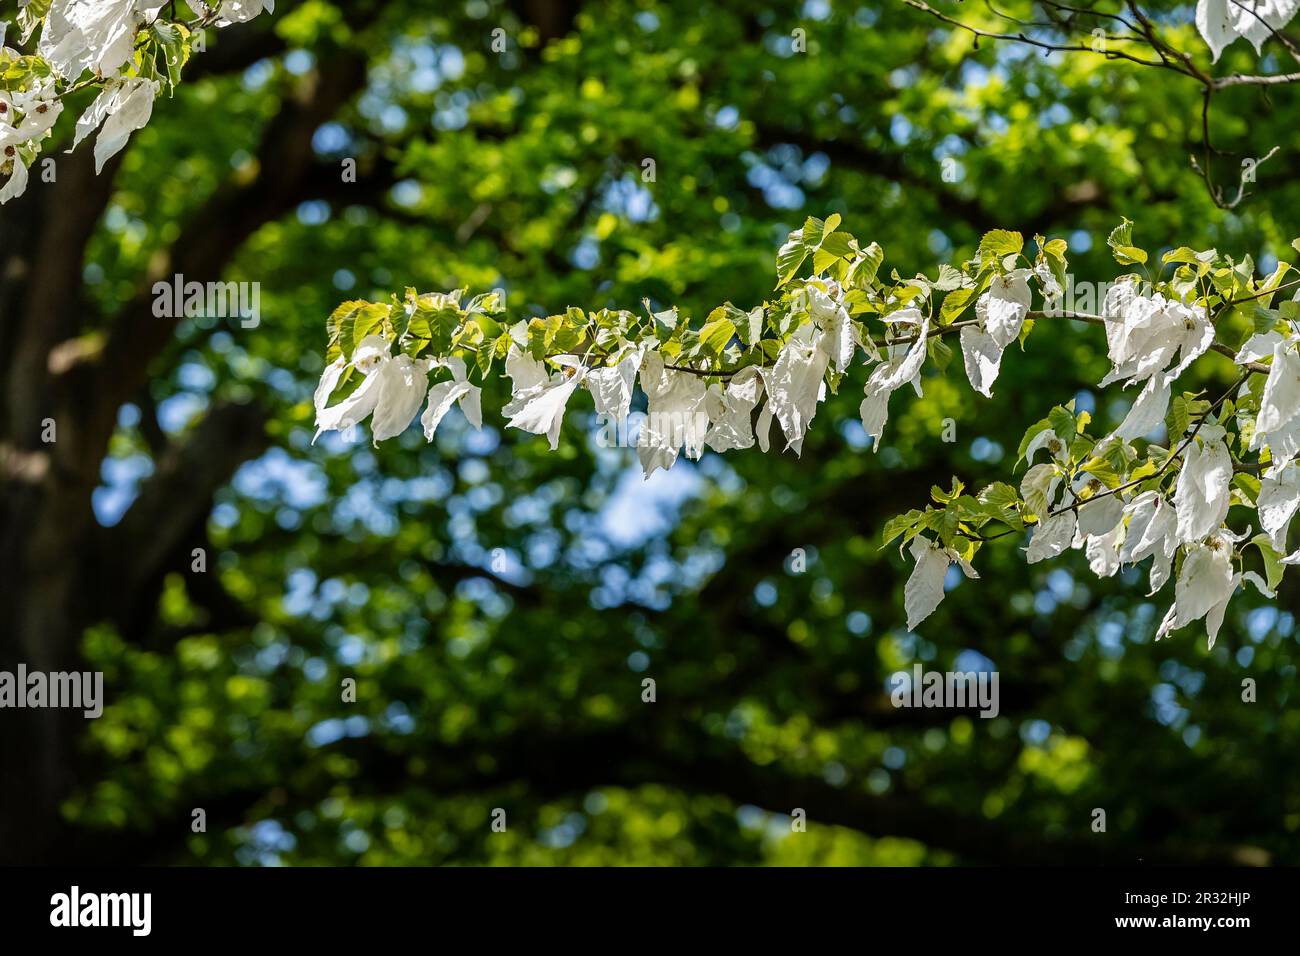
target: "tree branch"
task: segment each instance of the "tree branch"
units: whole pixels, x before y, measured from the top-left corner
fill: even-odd
[[[264,411],[255,404],[225,404],[215,406],[186,437],[172,444],[157,462],[154,474],[142,486],[140,494],[117,525],[99,531],[100,600],[104,613],[119,623],[128,638],[143,636],[156,612],[156,598],[164,573],[177,566],[189,569],[191,548],[208,543],[204,528],[216,492],[230,480],[239,465],[261,453],[267,446]],[[132,556],[130,562],[119,559],[124,553]],[[205,575],[217,573],[210,566]]]

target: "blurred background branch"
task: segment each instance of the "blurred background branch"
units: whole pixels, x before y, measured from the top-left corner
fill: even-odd
[[[1004,24],[1003,29],[1016,32],[1000,32],[946,13],[922,0],[902,0],[904,4],[971,35],[977,47],[980,39],[1024,45],[1044,52],[1091,56],[1171,71],[1200,84],[1202,96],[1202,128],[1198,152],[1189,154],[1190,165],[1200,175],[1213,202],[1221,209],[1235,209],[1251,194],[1246,185],[1255,182],[1255,170],[1280,150],[1276,144],[1265,153],[1225,153],[1214,147],[1210,137],[1210,115],[1217,92],[1244,84],[1266,87],[1300,83],[1300,73],[1233,73],[1217,77],[1197,63],[1209,54],[1198,36],[1194,41],[1199,55],[1194,56],[1190,46],[1180,49],[1164,38],[1161,22],[1186,35],[1183,17],[1148,12],[1134,0],[1111,4],[1116,10],[1085,9],[1051,0],[1036,0],[1034,13],[1042,20],[1024,20],[986,2],[983,10],[989,22]],[[1300,53],[1294,41],[1280,31],[1270,28],[1271,37],[1295,59],[1300,60]],[[1232,186],[1226,186],[1216,173],[1225,158],[1233,160]],[[1125,33],[1110,33],[1106,25],[1126,27]]]

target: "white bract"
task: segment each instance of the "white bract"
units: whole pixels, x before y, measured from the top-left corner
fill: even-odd
[[[1121,565],[1119,550],[1125,531],[1123,524],[1116,524],[1109,532],[1099,535],[1089,535],[1084,538],[1084,547],[1090,570],[1100,578],[1110,577],[1118,571]]]
[[[1238,38],[1246,38],[1259,53],[1265,41],[1277,30],[1285,26],[1300,9],[1300,0],[1198,0],[1195,16],[1197,28],[1212,51],[1212,57],[1216,62],[1224,49]]]
[[[1129,524],[1118,556],[1123,564],[1135,564],[1149,557],[1153,558],[1149,579],[1151,595],[1160,589],[1168,580],[1172,563],[1178,544],[1178,520],[1175,507],[1154,491],[1148,491],[1139,495],[1125,505],[1123,513]]]
[[[995,278],[988,289],[977,302],[976,315],[987,333],[997,345],[1004,349],[1018,338],[1031,305],[1031,292],[1028,280],[1033,270],[1021,268]]]
[[[1173,504],[1177,512],[1177,532],[1180,542],[1187,543],[1202,540],[1221,525],[1228,512],[1232,471],[1231,457],[1223,440],[1224,430],[1217,426],[1206,426],[1187,448],[1185,461],[1178,478]]]
[[[275,0],[223,0],[219,8],[220,18],[217,22],[217,26],[225,26],[234,23],[246,22],[264,12],[273,13],[275,8]]]
[[[29,171],[22,159],[16,152],[8,159],[9,178],[3,187],[0,187],[0,204],[23,194],[26,190],[29,178]],[[0,164],[1,169],[4,164]]]
[[[945,595],[944,583],[950,563],[956,562],[968,578],[977,579],[979,575],[970,564],[953,549],[944,547],[922,535],[917,535],[911,541],[910,552],[916,563],[905,587],[905,608],[908,629],[913,630],[935,610]]]
[[[1034,435],[1027,446],[1025,452],[1025,460],[1027,464],[1032,466],[1039,451],[1047,451],[1050,457],[1058,461],[1067,456],[1068,448],[1068,443],[1056,434],[1055,430],[1049,427],[1045,427]]]
[[[1241,579],[1239,575],[1234,575],[1232,563],[1233,543],[1239,539],[1225,533],[1188,548],[1175,588],[1175,601],[1166,614],[1156,634],[1157,641],[1172,631],[1205,617],[1210,649],[1214,645],[1228,602]]]
[[[1075,512],[1068,509],[1046,517],[1034,531],[1027,550],[1027,563],[1031,564],[1058,556],[1072,546],[1076,536],[1077,520]]]
[[[427,362],[415,363],[406,355],[392,356],[387,341],[381,336],[373,334],[357,345],[351,364],[338,360],[327,367],[315,394],[317,437],[325,431],[349,429],[373,415],[372,428],[374,443],[401,433],[414,418],[424,397],[423,375],[427,372]],[[353,392],[335,405],[327,406],[327,401],[349,365],[365,377]]]
[[[313,397],[316,412],[317,438],[325,431],[349,429],[370,417],[373,444],[400,435],[411,425],[428,395],[428,407],[421,419],[427,440],[431,440],[438,425],[452,405],[458,401],[468,421],[476,428],[481,427],[480,389],[467,381],[465,363],[455,356],[442,361],[412,358],[404,353],[392,354],[388,341],[382,335],[371,335],[358,344],[350,362],[340,357],[326,367]],[[356,389],[333,405],[327,404],[349,367],[364,376]],[[453,379],[428,386],[428,374],[434,367],[447,367]]]
[[[627,418],[634,393],[636,380],[645,351],[643,346],[625,346],[624,356],[610,366],[590,370],[585,379],[585,383],[592,396],[597,413],[609,417],[616,422],[621,422]]]
[[[647,413],[638,436],[638,456],[647,478],[658,469],[670,469],[675,462],[680,451],[684,449],[688,457],[697,459],[702,453],[710,419],[705,408],[707,389],[703,379],[691,373],[667,368],[659,352],[651,351],[643,359],[640,372],[641,386],[647,397]]]
[[[705,408],[710,423],[704,444],[718,452],[752,447],[756,439],[751,414],[763,395],[763,379],[757,368],[750,366],[734,375],[724,389],[716,383],[710,386],[705,401]]]
[[[916,308],[904,308],[885,317],[891,328],[903,327],[905,334],[899,338],[912,338],[911,343],[889,344],[887,351],[889,357],[874,368],[865,386],[865,397],[860,405],[859,412],[866,433],[873,438],[873,450],[878,451],[888,415],[888,401],[893,392],[906,383],[912,383],[917,394],[922,395],[919,375],[926,356],[926,345],[930,327],[929,317]]]
[[[1157,429],[1163,422],[1168,409],[1171,392],[1171,381],[1165,376],[1157,375],[1149,378],[1114,434],[1121,439],[1130,440],[1142,437]]]
[[[101,172],[105,163],[125,146],[132,132],[142,128],[149,122],[159,85],[156,81],[135,77],[113,81],[105,85],[99,96],[79,119],[73,144],[73,149],[90,133],[103,124],[95,146],[95,163],[97,172]]]
[[[1121,563],[1119,549],[1124,536],[1124,503],[1118,495],[1108,495],[1083,502],[1077,509],[1076,536],[1070,547],[1084,549],[1091,570],[1099,577],[1110,577],[1118,571]]]
[[[1271,463],[1266,474],[1274,477],[1300,454],[1300,354],[1296,338],[1279,339],[1273,347],[1273,360],[1262,395],[1260,409],[1255,422],[1255,434],[1250,450],[1258,450],[1267,446],[1271,454]]]
[[[837,372],[843,373],[852,361],[858,342],[856,330],[844,305],[831,294],[811,287],[809,313],[811,319],[823,333],[819,346],[829,357],[829,364]]]
[[[966,372],[973,389],[987,397],[992,397],[992,386],[998,376],[1004,349],[991,334],[973,326],[968,326],[961,329],[960,340]]]
[[[468,381],[466,365],[462,359],[452,356],[440,363],[451,371],[453,379],[434,384],[428,391],[428,405],[420,420],[427,440],[432,441],[438,425],[449,410],[457,401],[469,424],[476,428],[482,428],[481,389]]]
[[[832,332],[818,328],[813,322],[802,326],[783,348],[773,367],[764,373],[763,380],[768,398],[768,407],[775,416],[787,438],[787,448],[798,454],[801,450],[805,434],[825,393],[824,377],[831,358],[831,348],[837,345]]]
[[[37,142],[54,126],[63,109],[63,104],[58,98],[53,81],[46,81],[27,91],[0,91],[0,149]]]
[[[1267,476],[1263,478],[1257,502],[1262,527],[1269,536],[1274,550],[1285,553],[1287,533],[1291,520],[1300,504],[1300,465],[1292,464],[1283,469],[1278,476]]]
[[[577,356],[561,355],[552,360],[561,368],[548,376],[543,365],[540,371],[534,366],[529,366],[521,380],[528,385],[517,389],[511,401],[503,410],[509,425],[536,434],[546,435],[552,450],[558,447],[559,435],[568,401],[588,373]]]
[[[414,420],[425,399],[429,364],[426,360],[414,360],[404,354],[399,354],[381,362],[372,375],[378,382],[378,391],[371,423],[373,443],[401,435]]]

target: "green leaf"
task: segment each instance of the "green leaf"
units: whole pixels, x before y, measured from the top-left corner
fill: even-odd
[[[987,486],[979,492],[977,498],[982,504],[999,509],[1015,508],[1020,500],[1017,490],[1008,483],[998,481]]]
[[[713,310],[707,318],[705,328],[711,323],[721,320],[729,320],[732,324],[734,333],[746,347],[752,346],[761,338],[764,316],[764,310],[759,306],[747,313],[738,308],[728,301]],[[703,328],[700,333],[701,340],[705,338],[705,331]]]
[[[1184,435],[1190,425],[1191,415],[1187,393],[1173,397],[1165,422],[1170,442],[1176,442]]]
[[[1251,474],[1243,472],[1233,475],[1232,486],[1238,490],[1240,496],[1251,506],[1255,506],[1261,489],[1261,482],[1259,478]]]
[[[184,24],[160,19],[150,25],[150,30],[163,54],[166,74],[171,87],[175,87],[180,79],[181,70],[189,59],[190,51],[190,31]]]
[[[815,252],[813,268],[815,274],[820,274],[837,260],[850,258],[854,254],[853,238],[848,232],[838,231],[829,234],[824,237],[819,247]]]
[[[673,307],[659,312],[650,311],[649,300],[645,304],[651,316],[655,335],[660,343],[664,343],[673,337],[681,323],[677,308]]]
[[[1035,423],[1028,428],[1024,434],[1018,448],[1017,465],[1025,458],[1029,446],[1036,437],[1043,432],[1052,428],[1051,422],[1046,418]]]
[[[887,520],[882,533],[882,548],[900,535],[914,529],[924,516],[922,511],[914,509],[904,514],[896,516]]]
[[[1112,230],[1107,240],[1115,259],[1121,264],[1145,264],[1148,258],[1147,253],[1143,250],[1132,245],[1132,221],[1124,217],[1121,225]]]
[[[1031,467],[1022,481],[1020,489],[1027,511],[1041,519],[1049,514],[1051,505],[1048,497],[1048,493],[1053,481],[1058,474],[1058,469],[1054,465],[1043,463]]]
[[[777,254],[777,288],[783,287],[796,275],[800,267],[809,255],[814,255],[814,274],[819,274],[839,260],[851,256],[854,251],[854,240],[850,234],[836,231],[842,218],[837,214],[833,214],[824,221],[815,217],[808,217],[802,229],[791,232]]]
[[[1021,233],[1006,230],[996,229],[985,233],[979,245],[978,251],[981,267],[987,268],[1009,255],[1017,255],[1022,251],[1024,242]]]
[[[927,343],[929,358],[933,361],[940,372],[945,371],[953,358],[953,350],[940,336],[931,336]]]
[[[982,290],[978,288],[958,288],[948,293],[941,304],[939,320],[941,325],[951,325],[970,306]]]
[[[721,354],[723,350],[735,335],[737,330],[736,325],[728,318],[715,318],[710,319],[699,332],[699,347],[704,354],[716,357]],[[724,310],[716,309],[713,315]]]
[[[882,247],[877,242],[872,242],[863,250],[850,268],[846,281],[851,288],[858,289],[865,289],[874,284],[877,278],[879,269],[883,263],[884,255]]]
[[[1056,238],[1047,241],[1042,247],[1045,254],[1051,257],[1057,258],[1063,261],[1068,250],[1068,244],[1065,239]]]
[[[1183,246],[1165,253],[1162,257],[1162,264],[1177,263],[1183,263],[1195,267],[1194,271],[1200,276],[1207,272],[1217,253],[1214,249],[1203,251],[1199,251]]]
[[[930,284],[933,291],[950,292],[960,288],[964,280],[960,271],[948,264],[940,264],[937,278]]]
[[[492,291],[475,296],[465,307],[465,311],[472,315],[478,313],[494,316],[503,313],[505,308],[503,296],[499,291]]]
[[[386,320],[390,318],[391,306],[383,303],[374,303],[362,300],[354,300],[343,303],[335,309],[326,322],[330,345],[336,345],[344,357],[349,360],[358,344],[369,335],[383,331]]]
[[[1282,564],[1280,555],[1273,547],[1267,534],[1261,533],[1251,539],[1250,543],[1256,545],[1262,555],[1266,574],[1266,582],[1269,590],[1276,590],[1282,579],[1287,566]]]
[[[1036,320],[1027,318],[1022,323],[1020,331],[1017,336],[1017,342],[1023,352],[1025,342],[1032,332],[1036,324]]]
[[[787,242],[778,250],[777,259],[777,288],[784,286],[792,279],[809,254],[810,248],[806,245],[801,231],[790,232]]]
[[[1109,235],[1107,241],[1109,246],[1113,248],[1118,245],[1123,245],[1127,246],[1132,244],[1132,232],[1133,222],[1126,217],[1122,217],[1122,221],[1120,225],[1114,228]]]
[[[1061,239],[1044,240],[1042,236],[1035,236],[1036,240],[1040,249],[1042,258],[1046,263],[1063,294],[1066,289],[1068,282],[1068,263],[1066,257],[1068,246],[1065,240]]]
[[[1113,489],[1122,484],[1122,479],[1108,459],[1104,457],[1094,457],[1083,463],[1080,467],[1080,471],[1088,473],[1098,480],[1109,489]]]
[[[1072,412],[1062,406],[1056,406],[1049,413],[1048,419],[1050,426],[1057,436],[1064,441],[1071,441],[1076,432],[1076,419]]]
[[[19,6],[17,21],[20,28],[20,35],[23,41],[27,41],[48,14],[53,0],[28,0],[28,4]]]
[[[939,485],[933,485],[931,489],[931,494],[932,498],[936,503],[945,504],[961,495],[965,485],[957,478],[953,476],[950,490],[945,492]]]
[[[407,322],[404,334],[429,341],[432,349],[438,354],[443,354],[451,347],[451,343],[463,320],[463,314],[450,297],[434,294],[421,296],[407,302],[406,307]]]
[[[915,299],[925,297],[926,291],[922,286],[911,283],[896,286],[892,291],[892,296],[896,303],[900,308],[908,305]]]

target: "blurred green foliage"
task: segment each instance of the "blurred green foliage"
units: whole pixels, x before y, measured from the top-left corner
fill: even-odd
[[[349,27],[344,4],[305,0],[246,28],[275,31],[277,49],[238,72],[194,77],[133,140],[87,258],[88,288],[106,315],[131,297],[145,269],[210,193],[258,173],[263,128],[343,50],[365,52],[366,89],[312,136],[321,169],[358,159],[358,183],[332,186],[244,235],[225,279],[262,283],[262,324],[188,319],[153,369],[150,393],[165,431],[182,435],[215,401],[254,399],[270,411],[271,451],[241,469],[210,515],[211,573],[254,623],[220,627],[180,573],[169,578],[148,634],[96,626],[84,638],[89,659],[106,671],[111,703],[85,742],[93,777],[64,808],[71,826],[121,831],[120,858],[214,863],[359,864],[894,864],[1190,858],[1224,844],[1261,847],[1279,861],[1300,863],[1294,585],[1270,607],[1251,590],[1237,596],[1214,651],[1189,633],[1151,642],[1169,595],[1146,598],[1144,573],[1097,582],[1081,558],[1026,568],[1014,536],[982,550],[980,582],[961,582],[919,634],[906,633],[901,603],[907,563],[878,541],[886,517],[925,503],[928,488],[956,473],[974,487],[1009,476],[1019,435],[1051,406],[1075,398],[1105,429],[1121,420],[1126,402],[1091,389],[1107,368],[1101,331],[1067,325],[1007,355],[994,402],[972,395],[959,363],[926,378],[924,399],[896,397],[884,447],[873,454],[855,421],[861,378],[853,377],[819,414],[799,457],[751,451],[687,462],[643,485],[633,450],[597,448],[589,402],[574,401],[558,453],[490,415],[479,435],[455,411],[429,446],[416,429],[381,447],[312,439],[311,392],[324,362],[323,320],[338,302],[403,287],[505,289],[512,315],[671,301],[696,316],[725,299],[747,309],[771,293],[773,249],[805,216],[838,213],[862,241],[878,240],[903,275],[970,254],[989,227],[1068,237],[1076,280],[1113,277],[1104,235],[1126,214],[1148,247],[1230,248],[1268,265],[1296,235],[1294,92],[1230,91],[1214,115],[1216,143],[1248,156],[1284,149],[1237,211],[1218,211],[1186,158],[1200,134],[1199,90],[1174,75],[1088,55],[1053,55],[969,38],[895,2],[389,2]],[[988,659],[1001,672],[1001,716],[893,710],[885,683],[896,668],[964,669]],[[153,466],[138,409],[123,411],[96,503],[111,522]],[[1167,4],[1167,35],[1208,65],[1186,4]],[[1228,381],[1228,362],[1208,359],[1205,384]],[[191,808],[207,809],[208,833],[188,833]],[[1223,65],[1253,66],[1253,53],[1238,43]],[[793,808],[807,810],[807,833],[790,833]],[[1258,682],[1258,703],[1242,703],[1242,679]],[[1096,807],[1107,809],[1107,834],[1090,831]],[[807,53],[790,52],[795,28],[807,31]],[[356,679],[356,703],[340,701],[343,679]],[[505,834],[490,830],[495,807],[509,816]],[[804,549],[807,572],[789,570],[793,549]],[[643,679],[655,679],[657,702],[642,702]],[[945,418],[956,420],[956,443],[940,439]]]

